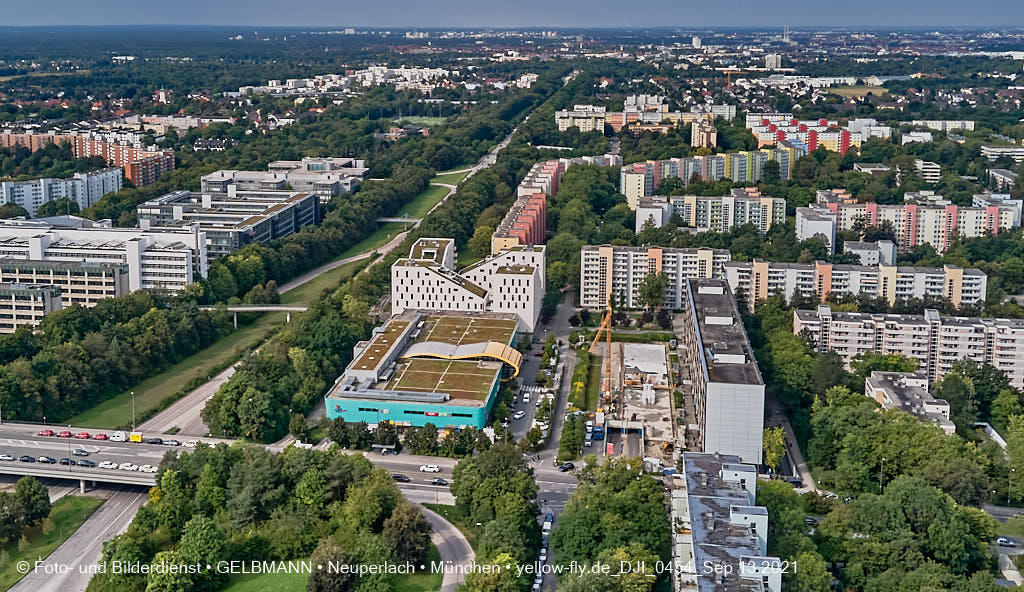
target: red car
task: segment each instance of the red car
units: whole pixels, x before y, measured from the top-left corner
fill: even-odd
[[[37,435],[40,436],[53,436],[54,434],[53,430],[47,429],[45,429],[40,431]]]
[[[107,435],[102,433],[99,433],[94,435],[91,437],[95,440],[108,440],[108,436]]]
[[[88,439],[92,436],[87,432],[81,432],[73,436],[77,439]]]
[[[66,430],[60,432],[56,434],[56,437],[63,438],[71,438],[72,436],[71,432]]]

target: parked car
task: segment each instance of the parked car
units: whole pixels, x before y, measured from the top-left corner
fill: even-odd
[[[75,461],[66,457],[62,457],[64,458],[59,459],[59,464],[62,465],[72,465],[76,464]]]
[[[157,467],[152,465],[147,464],[140,467],[139,466],[139,471],[146,473],[154,473],[158,471]]]
[[[813,526],[817,524],[817,519],[813,517],[809,516],[808,516],[804,518],[804,521],[806,525]]]
[[[77,448],[72,450],[72,454],[75,456],[80,456],[84,457],[89,455],[89,452],[85,450],[80,448]]]
[[[181,446],[181,442],[177,440],[173,439],[163,440],[163,444],[169,446]]]
[[[522,419],[525,415],[525,411],[520,410],[520,411],[515,412],[512,417],[516,420]]]
[[[140,468],[134,464],[129,462],[121,463],[118,468],[125,471],[136,471]]]
[[[153,437],[155,438],[149,438],[145,440],[145,443],[148,444],[162,445],[164,443],[162,439],[161,438],[157,438]]]
[[[87,432],[83,431],[84,432],[80,432],[74,436],[77,439],[90,439],[91,435]]]
[[[11,455],[7,454],[0,454],[0,461],[15,461],[15,457]]]
[[[557,467],[559,471],[564,472],[570,471],[575,469],[575,465],[571,462],[567,462],[559,465]]]
[[[586,447],[591,447],[593,442],[591,436],[589,434],[585,436],[584,445]]]
[[[103,461],[99,463],[99,468],[106,469],[116,469],[118,465],[115,463],[111,461]]]
[[[188,440],[190,441],[185,441],[183,445],[187,448],[194,448],[198,445],[198,441],[196,440]]]
[[[549,511],[550,512],[546,512],[545,517],[545,521],[553,523],[554,519],[554,517],[553,513]]]
[[[406,483],[410,482],[411,480],[409,477],[402,474],[395,473],[392,476],[395,481]]]
[[[56,437],[63,438],[71,438],[72,436],[71,432],[66,430],[56,433]]]
[[[108,440],[108,436],[103,433],[99,433],[92,436],[94,440],[99,440],[104,441]]]
[[[1007,537],[999,537],[996,541],[999,546],[1006,547],[1016,547],[1016,543],[1011,539]]]
[[[95,462],[89,460],[81,459],[83,460],[78,460],[77,465],[83,467],[90,468],[94,468],[97,466]]]
[[[33,463],[37,461],[34,457],[27,455],[22,455],[19,459],[20,462]]]
[[[448,484],[447,480],[443,478],[437,477],[436,477],[431,480],[431,484],[441,486],[447,486]]]
[[[46,464],[56,464],[57,461],[53,458],[48,456],[42,456],[38,457],[38,462]]]
[[[45,429],[40,431],[36,434],[39,436],[53,436],[54,434],[53,430],[47,429]]]
[[[436,473],[440,472],[440,468],[436,465],[423,465],[419,467],[420,472],[425,472]]]

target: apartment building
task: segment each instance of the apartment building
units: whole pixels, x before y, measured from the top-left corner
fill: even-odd
[[[68,228],[41,221],[4,220],[0,225],[0,260],[6,265],[16,261],[62,263],[119,263],[127,266],[127,291],[146,289],[179,292],[192,282],[206,276],[208,267],[205,234],[195,225],[187,228],[156,230],[117,228],[82,221],[81,227]]]
[[[717,129],[713,124],[705,122],[698,122],[691,125],[691,146],[698,147],[715,148],[717,145]]]
[[[854,171],[869,174],[876,177],[883,176],[891,171],[893,167],[879,163],[854,163]]]
[[[908,204],[885,205],[873,203],[843,204],[839,203],[819,204],[798,208],[796,212],[796,234],[798,240],[804,240],[820,235],[824,236],[830,248],[834,248],[836,231],[854,229],[858,222],[866,226],[879,226],[886,222],[890,223],[896,232],[898,249],[902,252],[913,250],[918,244],[929,244],[939,252],[944,252],[957,236],[967,238],[984,236],[1019,226],[1018,210],[1008,205],[991,205],[984,207],[966,207],[954,205],[930,205]]]
[[[576,127],[582,133],[597,131],[604,133],[605,118],[606,108],[592,105],[574,105],[573,109],[569,110],[560,110],[555,112],[555,121],[559,131],[563,132],[572,127]]]
[[[234,186],[237,191],[274,190],[291,190],[314,194],[320,196],[322,202],[328,201],[330,197],[354,191],[355,187],[369,176],[369,171],[364,160],[348,158],[314,157],[307,157],[298,161],[285,160],[270,162],[267,171],[219,170],[201,177],[201,193],[227,193],[230,186]]]
[[[765,69],[770,70],[777,70],[781,68],[782,62],[782,57],[780,54],[776,54],[772,53],[764,56],[765,62]]]
[[[932,132],[926,131],[909,131],[902,134],[901,139],[901,145],[905,145],[911,143],[928,143],[934,140]]]
[[[1024,200],[1020,199],[1012,199],[1011,194],[1007,193],[996,193],[987,192],[980,194],[974,194],[972,197],[972,207],[979,208],[987,208],[991,207],[1004,208],[1011,208],[1015,213],[1013,220],[1013,226],[1017,227],[1021,225],[1022,213],[1024,209]]]
[[[251,243],[263,243],[283,238],[300,230],[304,227],[318,224],[323,217],[320,202],[317,195],[292,191],[236,191],[235,185],[229,185],[227,193],[195,193],[187,191],[176,191],[147,201],[137,206],[137,215],[141,229],[161,227],[168,228],[197,225],[206,236],[208,257],[212,259],[225,256]]]
[[[734,188],[727,196],[680,196],[640,198],[635,221],[637,233],[648,223],[658,228],[666,224],[672,215],[679,215],[686,225],[699,231],[725,232],[735,227],[751,224],[763,235],[774,225],[785,223],[785,199],[761,196],[755,188]]]
[[[760,463],[762,459],[762,441],[765,387],[743,326],[742,320],[726,281],[715,279],[689,279],[684,282],[684,325],[680,346],[680,363],[684,373],[691,381],[691,388],[694,422],[688,431],[687,440],[690,448],[701,452],[737,455],[744,463]]]
[[[926,127],[932,130],[943,132],[948,132],[958,130],[974,131],[975,127],[975,121],[971,120],[913,120],[910,125],[917,126]]]
[[[119,297],[129,292],[127,264],[110,262],[71,262],[36,260],[25,260],[3,257],[0,261],[0,283],[30,286],[52,286],[60,290],[61,303],[63,307],[77,306],[88,307],[94,306],[102,299]]]
[[[1016,389],[1024,386],[1024,320],[989,318],[941,316],[936,310],[927,309],[923,315],[882,314],[833,312],[829,306],[823,305],[814,310],[798,310],[794,312],[794,333],[807,332],[819,351],[834,351],[848,364],[856,355],[866,352],[902,355],[920,360],[920,368],[931,383],[942,378],[957,360],[971,360],[989,364],[1004,372]]]
[[[931,184],[936,184],[940,180],[941,174],[941,168],[937,163],[926,161],[919,159],[915,159],[914,164],[915,171],[922,181]]]
[[[121,189],[123,172],[121,168],[109,168],[83,173],[76,173],[72,178],[44,178],[22,181],[8,181],[0,182],[0,203],[22,206],[28,212],[30,217],[35,217],[37,209],[45,203],[65,199],[73,201],[82,209],[92,206],[103,196]]]
[[[1016,163],[1024,162],[1024,146],[981,146],[981,155],[985,157],[990,161],[995,161],[1001,158],[1006,157],[1010,158]]]
[[[887,240],[874,241],[876,242],[846,241],[843,242],[843,252],[858,256],[860,260],[860,264],[868,266],[888,265],[892,265],[896,262],[897,252],[895,243]]]
[[[59,288],[44,285],[32,286],[4,283],[0,283],[0,333],[13,333],[21,325],[36,326],[46,314],[63,308]]]
[[[711,114],[716,118],[723,118],[729,120],[735,119],[737,112],[737,108],[735,105],[715,104],[697,104],[691,106],[691,113]]]
[[[947,401],[935,398],[928,392],[929,382],[927,376],[922,372],[891,372],[873,371],[865,381],[865,395],[873,399],[884,409],[895,409],[913,415],[922,421],[934,423],[948,435],[955,433],[955,425],[950,419],[950,407]]]
[[[424,238],[416,241],[410,251],[409,257],[397,260],[391,267],[391,299],[392,313],[397,315],[407,310],[415,310],[510,313],[517,316],[521,330],[532,333],[538,321],[545,289],[545,247],[541,245],[515,245],[459,271],[455,271],[456,251],[454,240],[445,238]]]
[[[839,189],[820,190],[816,190],[816,203],[838,203],[853,204],[857,203],[856,198],[849,193],[846,189],[838,188]]]
[[[772,146],[784,140],[796,140],[807,146],[807,152],[814,152],[819,146],[844,155],[850,148],[855,148],[872,138],[890,138],[892,131],[890,127],[882,125],[874,119],[860,118],[850,120],[841,128],[838,121],[825,119],[813,120],[798,120],[790,113],[747,113],[745,124],[757,139],[759,147]]]
[[[768,514],[766,508],[756,505],[757,465],[743,462],[740,456],[684,452],[682,456],[683,474],[673,479],[670,504],[672,531],[673,590],[680,592],[782,592],[782,563],[777,557],[766,557],[768,530]],[[720,568],[710,573],[704,570],[708,565]]]
[[[1017,182],[1018,174],[1007,169],[996,168],[987,170],[987,174],[989,181],[993,184],[995,191],[1012,191]]]
[[[612,297],[621,307],[633,309],[641,308],[639,286],[650,273],[662,274],[667,281],[664,306],[677,310],[685,306],[685,281],[694,278],[722,278],[724,264],[732,257],[727,249],[682,249],[655,247],[640,247],[601,245],[588,245],[583,247],[581,254],[580,306],[591,309],[604,309]]]
[[[839,297],[863,295],[885,299],[890,305],[899,300],[931,298],[947,299],[956,306],[983,302],[987,295],[987,275],[979,269],[970,268],[966,269],[950,265],[939,268],[881,265],[870,266],[866,265],[833,264],[820,261],[810,264],[765,261],[756,258],[752,261],[731,261],[722,265],[732,293],[742,293],[749,308],[753,310],[756,304],[772,296],[781,296],[788,302],[795,293],[823,302],[832,295]]]

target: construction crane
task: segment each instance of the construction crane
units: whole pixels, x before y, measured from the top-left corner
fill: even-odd
[[[612,394],[611,375],[611,319],[613,314],[610,297],[600,326],[587,352],[593,354],[596,346],[603,332],[605,335],[605,356],[602,383],[602,390],[604,394],[605,403],[610,402]]]

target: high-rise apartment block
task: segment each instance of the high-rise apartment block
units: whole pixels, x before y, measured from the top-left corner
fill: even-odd
[[[121,168],[108,168],[84,173],[76,173],[73,177],[64,179],[44,178],[22,181],[8,181],[0,182],[0,203],[18,205],[28,211],[30,217],[35,217],[37,209],[45,203],[65,199],[75,202],[81,210],[94,205],[103,195],[121,190],[123,173]]]
[[[990,161],[995,161],[1000,158],[1007,157],[1011,159],[1016,163],[1024,162],[1024,146],[981,146],[981,155],[986,157]]]
[[[936,184],[940,180],[941,172],[941,167],[937,163],[916,159],[914,162],[915,171],[922,181],[931,184]]]
[[[715,148],[717,145],[717,128],[712,124],[704,121],[695,123],[691,127],[691,145],[695,147]]]
[[[655,247],[603,246],[586,245],[581,252],[580,306],[592,309],[604,309],[608,304],[610,298],[625,308],[640,308],[639,286],[650,273],[661,274],[667,279],[665,306],[676,310],[683,309],[685,302],[684,281],[693,278],[722,278],[723,265],[732,257],[727,249],[682,249]]]
[[[38,324],[47,313],[62,309],[60,290],[54,286],[40,285],[27,285],[0,283],[0,333],[13,333],[21,325],[34,326]]]
[[[936,131],[947,132],[957,130],[961,130],[974,131],[975,127],[975,121],[971,120],[913,120],[910,125],[917,126],[922,126]]]
[[[734,188],[727,196],[698,196],[690,195],[663,197],[640,198],[636,210],[636,231],[640,232],[647,223],[659,228],[667,223],[671,215],[679,215],[686,226],[702,231],[725,232],[736,227],[751,224],[763,235],[774,225],[785,223],[785,199],[760,195],[756,188]]]
[[[786,140],[796,140],[807,147],[807,153],[812,152],[821,147],[844,155],[851,147],[857,147],[872,138],[891,138],[892,128],[880,124],[874,119],[860,118],[850,120],[845,127],[840,127],[838,121],[825,119],[813,120],[797,120],[792,113],[746,113],[746,126],[758,140],[759,146],[771,146]]]
[[[756,304],[772,296],[781,296],[788,301],[795,294],[822,302],[831,296],[853,296],[864,295],[883,299],[892,305],[898,300],[933,298],[947,299],[956,306],[984,302],[987,295],[987,275],[979,269],[966,269],[950,265],[938,268],[880,265],[874,266],[825,263],[821,261],[811,264],[771,262],[756,259],[747,262],[731,261],[724,264],[724,272],[733,293],[741,293],[752,311]]]
[[[921,315],[833,312],[829,306],[821,305],[815,310],[798,310],[794,312],[793,329],[795,333],[805,332],[813,341],[817,351],[834,351],[848,364],[858,354],[868,352],[902,355],[920,360],[920,367],[931,383],[942,378],[957,360],[971,360],[992,365],[1005,373],[1014,387],[1024,388],[1024,320],[1010,319],[940,316],[937,310],[928,309]]]
[[[397,260],[391,267],[391,303],[393,315],[408,310],[514,313],[518,316],[521,330],[531,333],[536,327],[545,290],[545,247],[541,245],[518,245],[509,247],[460,271],[455,271],[456,251],[454,240],[446,238],[423,238],[416,241],[410,251],[409,257]]]
[[[736,455],[744,462],[759,464],[762,459],[762,441],[765,387],[735,302],[724,279],[691,279],[684,282],[684,327],[681,337],[680,364],[687,369],[683,372],[691,378],[695,423],[688,432],[687,440],[692,448],[703,452]]]
[[[578,128],[581,133],[596,131],[604,133],[604,129],[606,112],[606,108],[592,105],[574,105],[573,109],[569,110],[560,110],[555,112],[555,120],[559,131],[563,132],[572,127]]]

